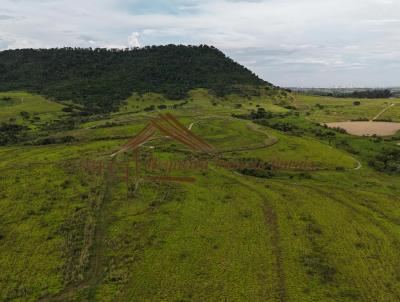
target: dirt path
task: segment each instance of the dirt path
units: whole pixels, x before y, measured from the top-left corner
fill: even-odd
[[[266,198],[259,194],[260,197],[263,197],[264,201],[263,212],[264,210],[264,217],[266,226],[270,228],[272,232],[271,237],[272,235],[272,244],[273,252],[276,258],[275,267],[278,278],[278,293],[279,301],[283,302],[287,300],[285,275],[284,275],[282,251],[280,243],[281,239],[278,222],[278,218],[273,208],[270,204],[266,199]]]
[[[357,163],[357,167],[349,169],[347,169],[348,171],[353,170],[353,171],[356,170],[360,170],[362,167],[362,165],[360,161],[354,158],[353,158]]]
[[[235,177],[234,178],[229,176],[227,177],[235,181],[241,185],[247,188],[258,195],[263,202],[263,208],[264,218],[266,229],[270,232],[272,249],[273,253],[275,257],[275,269],[277,277],[277,294],[279,302],[283,302],[287,301],[286,282],[284,270],[283,265],[283,257],[281,245],[281,236],[279,228],[278,217],[270,201],[255,187],[244,180],[249,177],[238,173],[234,173],[241,176],[242,176],[243,181]]]
[[[106,210],[107,204],[111,201],[112,195],[111,196],[112,178],[114,176],[107,171],[105,175],[105,186],[103,195],[97,209],[95,211],[96,222],[92,248],[91,249],[92,255],[90,260],[89,269],[86,275],[88,286],[89,284],[88,299],[90,301],[95,301],[95,296],[97,288],[101,280],[104,266],[104,256],[105,244],[104,239],[106,231],[107,222],[106,215]]]
[[[193,122],[189,125],[188,130],[191,130],[194,124],[198,122]]]
[[[85,244],[81,252],[81,259],[85,253],[90,253],[89,263],[89,267],[81,282],[69,285],[56,295],[47,295],[38,300],[39,302],[62,301],[67,301],[74,300],[78,294],[78,297],[84,301],[95,301],[95,294],[102,277],[104,254],[104,237],[106,225],[106,215],[105,211],[107,203],[111,200],[111,188],[112,176],[107,170],[104,175],[104,189],[98,200],[94,201],[90,207],[91,215],[87,219],[91,221],[85,227],[85,234],[89,225],[91,229],[85,239]]]
[[[262,143],[257,145],[258,146],[252,146],[240,147],[228,149],[224,149],[217,152],[219,154],[234,152],[246,151],[250,151],[257,150],[272,146],[280,141],[277,138],[272,136],[267,139],[265,139]],[[260,133],[264,135],[268,135],[256,125],[252,123],[250,123],[246,126],[251,130]],[[197,121],[193,122],[189,125],[188,130],[192,130],[192,128],[194,125],[206,120],[206,119],[210,118],[210,117],[206,117],[208,118],[201,119]],[[152,141],[150,140],[146,142],[142,145],[142,146],[150,148],[154,148],[154,146],[146,146],[146,143]],[[211,118],[215,118],[220,119],[224,117],[211,117]],[[167,136],[163,136],[165,137],[161,137],[161,139],[166,138],[170,138]],[[232,119],[234,118],[230,118],[228,119]]]
[[[384,109],[372,119],[369,121],[374,121],[376,120],[384,113],[392,107],[395,106],[395,103],[394,103],[390,105]]]

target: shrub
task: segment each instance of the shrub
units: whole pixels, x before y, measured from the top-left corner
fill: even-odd
[[[258,110],[256,111],[252,110],[250,114],[250,118],[254,120],[260,119],[269,118],[273,117],[273,115],[265,110],[264,108],[260,107],[256,109]]]
[[[24,119],[28,119],[30,115],[28,112],[24,111],[20,112],[21,117]]]
[[[74,110],[70,107],[65,107],[61,110],[64,112],[68,112],[68,113],[73,111]]]
[[[377,155],[374,159],[369,162],[369,165],[381,172],[384,172],[396,174],[400,174],[400,149],[384,149],[381,154]]]
[[[76,138],[72,136],[66,136],[62,137],[49,137],[37,139],[34,143],[34,145],[43,145],[60,144],[72,142],[76,140]]]
[[[11,123],[10,124],[4,123],[3,122],[0,126],[0,146],[18,142],[19,141],[23,138],[25,130],[29,129],[28,128],[24,126]]]
[[[150,111],[154,111],[155,110],[155,106],[153,105],[151,105],[147,107],[143,109],[143,110],[147,112]]]

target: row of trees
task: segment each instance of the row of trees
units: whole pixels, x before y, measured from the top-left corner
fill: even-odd
[[[393,95],[389,89],[370,89],[372,90],[355,91],[350,93],[346,93],[338,94],[337,97],[348,98],[363,98],[372,99],[385,98],[389,98]]]

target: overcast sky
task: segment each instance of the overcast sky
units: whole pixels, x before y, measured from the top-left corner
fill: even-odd
[[[400,86],[400,0],[205,0],[201,1],[187,0],[22,0],[0,0],[0,49],[76,46],[85,47],[128,47],[165,44],[208,44],[218,47],[231,57],[255,72],[264,79],[281,86],[325,87],[340,86]]]

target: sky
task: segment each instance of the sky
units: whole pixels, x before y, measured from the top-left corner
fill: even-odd
[[[0,50],[22,48],[79,47],[104,47],[113,48],[142,47],[148,45],[177,44],[193,45],[204,44],[213,45],[266,80],[280,86],[289,87],[373,87],[400,86],[400,0],[172,0],[4,0],[0,0]]]

